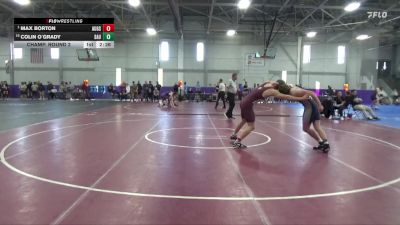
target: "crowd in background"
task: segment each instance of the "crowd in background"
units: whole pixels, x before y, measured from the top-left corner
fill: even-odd
[[[153,85],[152,81],[145,81],[142,85],[139,80],[136,84],[134,80],[130,86],[127,82],[123,82],[119,87],[114,86],[112,83],[108,86],[107,90],[113,98],[117,98],[121,101],[125,100],[135,102],[139,101],[148,102],[154,102],[160,100],[161,86],[158,81]]]
[[[393,89],[391,95],[388,95],[385,90],[381,87],[377,87],[374,92],[374,93],[371,97],[372,102],[373,100],[373,104],[374,108],[376,108],[380,105],[385,105],[396,104],[396,105],[400,104],[400,101],[397,89]]]
[[[363,103],[363,99],[359,97],[356,90],[346,91],[347,92],[333,90],[329,85],[328,90],[323,94],[324,114],[327,118],[331,118],[335,117],[342,120],[346,118],[345,111],[351,108],[355,111],[361,112],[364,118],[371,120],[377,120],[379,119],[374,111],[378,109],[378,105],[383,104],[387,105],[390,104],[394,104],[399,105],[400,101],[397,89],[394,89],[390,97],[381,87],[377,88],[371,97],[372,105],[370,106]]]
[[[107,87],[107,91],[112,97],[121,101],[144,102],[155,102],[163,99],[163,95],[167,95],[170,93],[175,93],[178,100],[199,101],[217,101],[216,108],[220,99],[223,103],[223,107],[225,107],[226,91],[226,85],[221,78],[215,86],[215,93],[211,94],[207,94],[201,91],[201,87],[198,80],[195,86],[191,86],[185,82],[183,83],[176,82],[171,90],[166,93],[161,93],[161,86],[159,82],[145,81],[142,84],[141,81],[134,81],[130,84],[124,82],[119,86],[115,86],[111,84]],[[357,96],[357,91],[335,91],[328,85],[328,90],[322,95],[329,97],[325,104],[325,108],[324,113],[326,117],[337,117],[341,119],[345,118],[344,111],[350,106],[355,110],[362,112],[365,118],[370,119],[378,119],[373,110],[377,110],[379,105],[400,104],[400,99],[396,88],[391,94],[387,94],[381,87],[377,87],[374,93],[371,97],[372,105],[367,105],[363,104],[363,100]],[[44,84],[40,81],[28,82],[23,82],[19,85],[20,97],[22,99],[42,100],[63,99],[91,99],[88,80],[86,80],[80,85],[76,86],[69,81],[62,81],[58,88],[51,82]],[[1,99],[6,100],[10,95],[10,89],[7,81],[0,81],[0,95]],[[246,80],[243,85],[239,83],[237,97],[240,100],[252,90],[248,85]],[[260,84],[254,84],[254,89]]]
[[[70,83],[72,82],[61,82],[60,86],[58,91],[56,87],[52,82],[47,82],[46,86],[40,81],[30,81],[28,82],[23,82],[19,85],[20,97],[22,99],[43,100],[47,99],[49,100],[53,100],[57,98],[64,99],[69,99],[72,97],[72,93],[75,87],[75,86]]]

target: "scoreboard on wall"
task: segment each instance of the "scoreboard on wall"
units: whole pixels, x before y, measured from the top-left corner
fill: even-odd
[[[100,48],[114,48],[114,40],[115,36],[114,29],[114,18],[14,18],[14,47],[19,48]]]

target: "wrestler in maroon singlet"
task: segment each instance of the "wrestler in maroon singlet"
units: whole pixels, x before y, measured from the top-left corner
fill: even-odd
[[[253,108],[254,101],[262,100],[266,99],[263,96],[264,91],[268,90],[269,89],[274,89],[274,87],[270,85],[266,85],[268,84],[272,84],[269,82],[265,82],[264,84],[260,85],[260,87],[255,89],[241,101],[240,105],[241,111],[241,118],[245,120],[247,121],[245,122],[251,123],[255,121],[255,116]]]
[[[274,97],[287,100],[295,101],[299,101],[306,100],[309,96],[297,97],[291,96],[280,93],[277,89],[279,85],[278,83],[269,81],[270,82],[266,82],[257,88],[253,90],[250,94],[243,99],[240,105],[241,109],[241,115],[242,121],[238,125],[230,138],[232,140],[234,140],[233,145],[236,148],[243,148],[247,147],[240,142],[256,128],[254,124],[255,120],[255,116],[253,108],[253,102],[264,99],[268,97]],[[237,135],[242,128],[246,123],[246,127],[240,135]]]

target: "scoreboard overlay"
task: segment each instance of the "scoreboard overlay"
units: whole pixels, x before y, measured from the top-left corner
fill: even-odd
[[[114,48],[115,33],[114,18],[14,18],[14,47],[22,48]]]

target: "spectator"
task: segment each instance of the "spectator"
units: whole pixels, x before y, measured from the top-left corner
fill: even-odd
[[[396,88],[395,88],[392,93],[393,103],[394,104],[399,105],[400,101],[398,92]]]
[[[159,92],[158,88],[154,88],[154,92],[153,93],[154,99],[155,101],[159,101],[160,97],[160,90]]]
[[[45,89],[44,85],[40,82],[38,83],[39,99],[40,100],[44,100],[45,98]]]
[[[148,99],[149,91],[149,86],[146,80],[145,83],[143,85],[142,90],[143,94],[143,98],[147,103]]]
[[[247,95],[249,92],[248,84],[246,80],[245,83],[243,87],[243,95],[242,93],[243,97],[247,96]]]
[[[30,80],[27,85],[27,98],[31,98],[32,96],[32,83]]]
[[[373,119],[377,120],[379,119],[370,107],[367,106],[362,104],[362,99],[357,97],[357,91],[352,89],[351,94],[349,94],[345,99],[345,107],[347,108],[348,105],[352,105],[354,110],[357,110],[362,112],[365,118],[366,118],[369,120],[373,120]]]
[[[149,100],[153,102],[154,100],[153,96],[154,90],[155,89],[151,81],[149,81],[148,88],[148,98],[151,99]]]
[[[141,102],[143,100],[142,95],[142,90],[143,88],[139,80],[138,83],[138,96],[140,99]]]
[[[242,100],[243,96],[243,89],[244,91],[243,85],[241,82],[238,86],[238,97],[240,101]]]
[[[173,92],[174,94],[178,94],[179,89],[179,85],[178,82],[174,84],[173,88]]]
[[[39,98],[38,90],[38,86],[37,82],[35,82],[33,83],[31,89],[32,87],[32,94],[31,98],[32,100],[36,98]]]
[[[59,89],[60,89],[61,94],[60,98],[62,99],[66,99],[66,95],[67,91],[66,82],[62,81],[61,81]]]
[[[122,82],[120,88],[120,92],[119,97],[120,101],[128,99],[127,93],[128,95],[127,88],[127,84],[124,82]]]
[[[188,86],[186,80],[184,83],[184,95],[186,100],[189,100],[189,84]]]
[[[56,91],[52,83],[48,81],[47,87],[48,95],[48,100],[56,98],[55,97],[55,95]]]
[[[7,100],[9,96],[9,87],[7,82],[5,81],[3,81],[0,85],[1,89],[1,92],[3,100]]]
[[[20,90],[20,97],[23,98],[27,98],[27,86],[25,82],[21,82],[21,84],[19,88]]]
[[[131,95],[131,101],[133,102],[137,99],[138,93],[138,85],[133,81],[130,89]]]
[[[113,84],[112,83],[108,86],[107,90],[113,99],[114,97],[115,99],[115,89]]]
[[[223,103],[223,107],[224,109],[226,108],[225,101],[226,87],[224,83],[223,84],[223,79],[220,79],[219,82],[218,87],[217,85],[218,94],[216,102],[215,109],[217,109],[219,102],[220,98],[221,99]]]
[[[325,94],[328,96],[332,96],[331,97],[335,96],[335,92],[329,84],[328,87],[328,88]]]
[[[156,88],[157,88],[160,93],[161,91],[161,86],[157,80],[156,84]]]
[[[379,90],[378,89],[380,88],[376,88],[371,96],[372,105],[371,105],[373,109],[376,109],[374,110],[378,109],[379,102],[378,97],[378,92]]]
[[[89,82],[88,80],[84,80],[82,84],[83,97],[86,102],[86,100],[87,98],[90,102],[91,98],[90,95]]]
[[[384,91],[382,87],[378,87],[380,88],[377,88],[377,98],[380,104],[382,104],[386,105],[391,104],[390,99],[385,91]]]
[[[345,110],[345,104],[346,104],[345,100],[341,91],[338,91],[336,94],[336,98],[334,100],[334,108],[336,111],[337,109],[341,120],[345,119],[344,118],[343,113],[344,108]]]
[[[68,82],[66,87],[67,91],[66,99],[72,99],[72,93],[74,89],[74,87],[71,82],[72,81]]]

